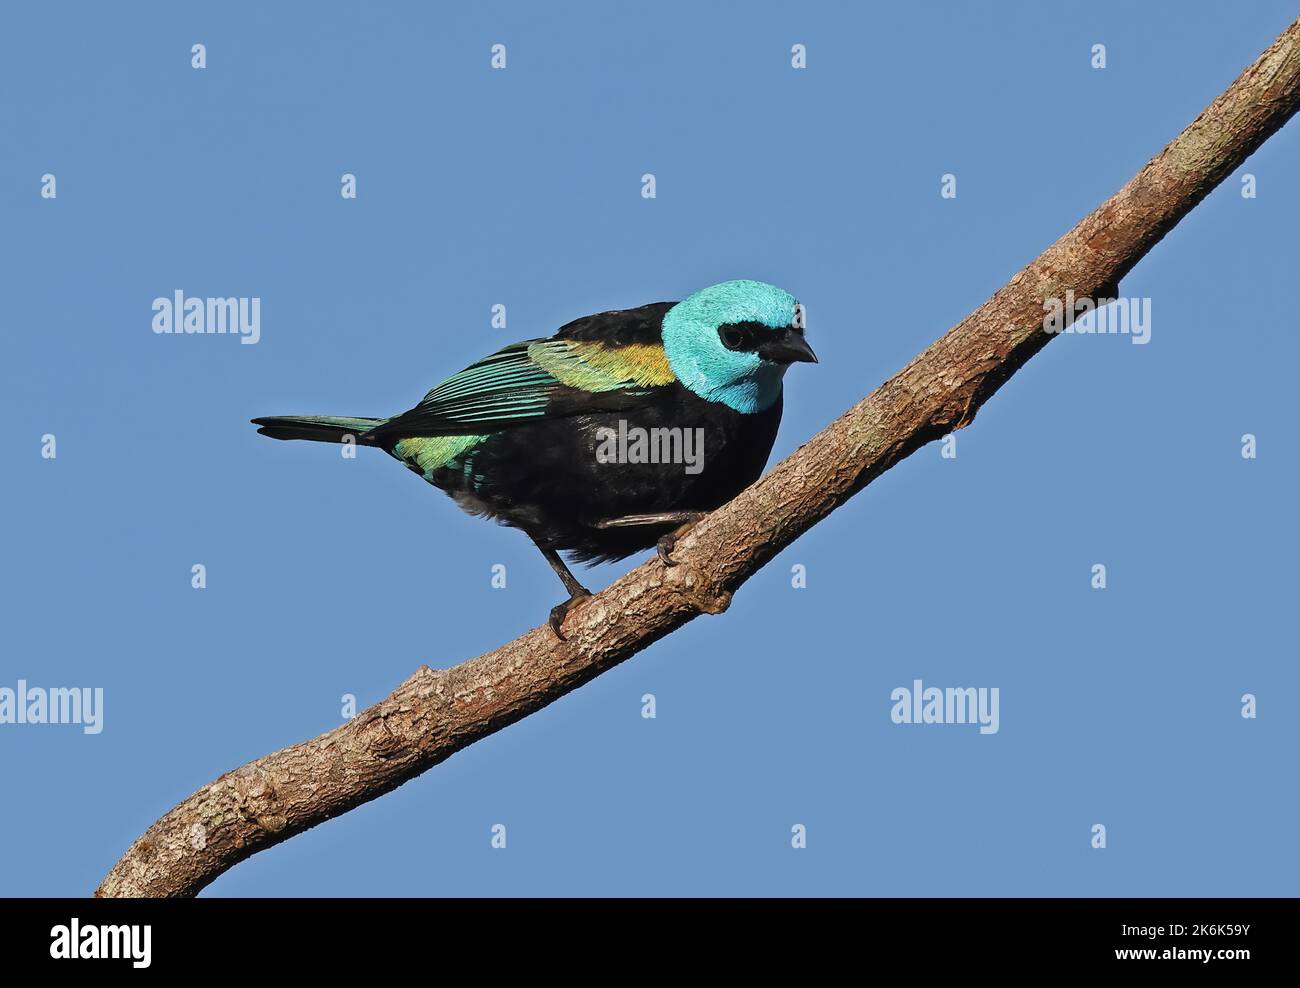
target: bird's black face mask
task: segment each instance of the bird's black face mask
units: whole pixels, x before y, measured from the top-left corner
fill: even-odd
[[[777,329],[755,322],[744,322],[725,325],[719,328],[719,337],[727,349],[738,351],[751,351],[764,360],[774,364],[787,365],[796,362],[817,362],[817,358],[800,329],[793,326]]]

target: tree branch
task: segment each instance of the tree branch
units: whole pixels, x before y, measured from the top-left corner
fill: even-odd
[[[1053,337],[1043,329],[1044,301],[1066,296],[1111,298],[1120,280],[1171,228],[1300,108],[1300,23],[1298,19],[1237,80],[1121,189],[1039,256],[972,314],[751,487],[698,524],[674,549],[675,567],[648,561],[574,609],[566,624],[567,642],[539,627],[499,649],[441,671],[422,666],[388,697],[332,732],[258,759],[218,778],[176,806],[135,841],[97,889],[99,896],[192,896],[235,863],[392,790],[458,751],[553,702],[697,616],[725,611],[735,590],[776,554],[880,474],[926,443],[969,424],[979,408],[1012,374]]]

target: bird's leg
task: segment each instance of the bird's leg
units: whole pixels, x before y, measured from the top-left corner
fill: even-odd
[[[570,595],[569,599],[552,608],[549,618],[549,624],[558,639],[565,640],[561,628],[570,606],[579,599],[591,596],[590,592],[575,578],[556,550],[545,546],[534,537],[534,543],[560,579]]]
[[[679,527],[661,537],[656,544],[656,553],[664,566],[672,566],[676,564],[671,558],[671,552],[677,541],[689,531],[707,512],[697,511],[676,511],[653,514],[630,515],[596,522],[594,527],[601,528],[630,527],[656,524],[677,524]]]

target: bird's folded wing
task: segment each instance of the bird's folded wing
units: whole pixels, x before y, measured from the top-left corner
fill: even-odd
[[[520,342],[500,350],[440,383],[413,409],[393,418],[367,435],[375,439],[424,436],[482,434],[536,420],[633,407],[650,389],[669,385],[675,380],[661,346],[650,342],[613,346],[600,342],[552,338]]]

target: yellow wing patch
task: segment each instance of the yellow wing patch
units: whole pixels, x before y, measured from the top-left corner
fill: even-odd
[[[553,341],[540,341],[531,345],[528,352],[531,360],[566,385],[588,391],[605,391],[631,386],[642,387],[668,385],[676,379],[670,367],[662,346],[654,344],[632,344],[614,348],[596,341]]]

